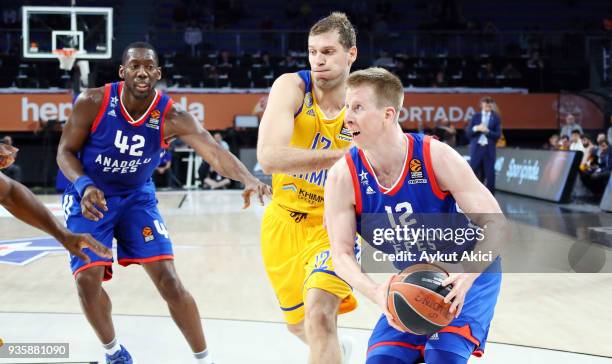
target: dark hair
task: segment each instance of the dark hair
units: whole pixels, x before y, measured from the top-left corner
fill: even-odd
[[[356,32],[352,24],[344,12],[332,12],[330,15],[317,21],[310,29],[309,36],[317,35],[335,30],[338,31],[340,44],[347,50],[356,45]]]
[[[569,137],[566,135],[562,135],[560,139],[565,139],[569,140]]]
[[[579,130],[574,130],[570,133],[573,135],[574,134],[578,134],[582,137],[583,135],[581,134]]]
[[[138,41],[140,42],[135,42],[131,43],[125,48],[124,49],[122,56],[122,64],[125,64],[127,60],[129,50],[132,49],[147,49],[153,51],[156,64],[159,64],[157,53],[154,47],[150,44],[146,42],[142,42]]]
[[[480,103],[493,104],[494,102],[493,98],[489,96],[485,96],[480,99]]]

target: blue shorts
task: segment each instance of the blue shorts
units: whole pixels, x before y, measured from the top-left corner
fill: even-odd
[[[384,355],[403,360],[407,364],[414,364],[415,351],[419,352],[418,360],[423,360],[425,351],[430,349],[441,350],[454,353],[467,359],[472,355],[479,356],[483,354],[490,324],[492,320],[501,284],[501,261],[499,257],[486,271],[478,277],[468,292],[460,315],[452,321],[449,325],[438,332],[430,336],[400,332],[389,325],[386,317],[382,315],[373,331],[368,344],[368,358],[378,355]]]
[[[165,225],[157,207],[157,200],[153,191],[148,187],[128,195],[106,197],[108,212],[101,211],[105,217],[96,222],[86,218],[81,214],[80,197],[71,185],[63,195],[62,204],[68,229],[75,233],[88,233],[108,248],[112,248],[113,238],[117,239],[117,255],[118,263],[123,266],[145,263],[162,260],[170,260],[174,258],[172,246]],[[110,280],[112,276],[112,259],[101,258],[93,253],[88,249],[83,250],[92,260],[88,263],[75,256],[71,255],[71,269],[75,277],[80,272],[94,266],[105,266],[105,272],[103,280]]]

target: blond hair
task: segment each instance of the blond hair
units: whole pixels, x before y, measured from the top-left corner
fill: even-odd
[[[332,12],[330,15],[317,21],[310,29],[309,36],[319,35],[325,33],[336,30],[338,31],[340,44],[347,50],[356,45],[356,32],[352,24],[345,13],[341,12]]]
[[[404,95],[403,86],[399,78],[384,68],[376,67],[371,67],[366,69],[353,72],[349,76],[347,80],[347,87],[353,88],[365,85],[371,86],[376,96],[376,103],[378,107],[385,107],[390,106],[395,108],[398,113],[403,104],[403,99]]]

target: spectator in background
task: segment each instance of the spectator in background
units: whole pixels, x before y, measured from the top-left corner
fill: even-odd
[[[490,61],[482,65],[482,69],[479,71],[478,76],[481,81],[486,84],[488,84],[495,81],[496,80],[496,76],[493,64],[491,61]]]
[[[436,74],[434,80],[433,84],[432,82],[432,87],[448,87],[448,83],[445,76],[445,72],[443,70],[439,70]]]
[[[389,69],[389,68],[393,68],[395,67],[395,63],[392,57],[388,56],[390,55],[385,51],[380,51],[379,53],[379,57],[374,61],[373,65],[376,67],[381,67]]]
[[[557,134],[553,134],[553,135],[549,137],[548,141],[544,144],[542,148],[548,150],[558,150],[560,145],[559,135]]]
[[[190,53],[192,57],[199,57],[201,53],[199,47],[202,42],[203,38],[202,30],[198,27],[196,22],[193,19],[186,28],[184,34],[184,42],[188,45],[190,49]]]
[[[493,111],[494,100],[489,96],[481,98],[480,102],[481,112],[474,114],[466,130],[466,135],[470,140],[469,151],[470,149],[470,165],[480,179],[484,174],[484,182],[487,188],[494,194],[495,188],[495,173],[494,168],[496,152],[496,144],[502,133],[501,120],[498,114]],[[484,173],[480,172],[484,169]]]
[[[10,165],[10,166],[3,169],[2,170],[3,173],[14,180],[21,183],[22,181],[22,170],[20,166],[15,163],[14,163]],[[9,146],[13,146],[13,142],[11,137],[7,135],[2,139],[2,143],[3,143]],[[14,155],[15,161],[17,158],[17,152],[16,151]]]
[[[230,149],[228,143],[225,141],[224,141],[222,136],[221,133],[217,132],[213,134],[214,139],[218,142],[217,143],[221,145],[223,149],[228,150]]]
[[[597,136],[595,145],[596,145],[595,153],[598,159],[600,156],[601,151],[600,147],[602,144],[602,142],[606,141],[606,134],[602,133],[599,133]]]
[[[436,120],[436,126],[433,134],[441,141],[449,145],[454,147],[456,145],[457,131],[451,123],[447,118],[444,118]]]
[[[531,69],[540,69],[544,68],[544,63],[542,59],[538,50],[534,50],[531,54],[530,58],[527,61],[527,67]]]
[[[570,140],[568,136],[566,135],[562,135],[560,138],[559,144],[559,148],[557,149],[564,151],[569,151],[570,144]]]
[[[171,168],[172,164],[172,153],[170,149],[164,151],[162,155],[158,166],[154,172],[153,179],[156,187],[172,187],[173,177]]]
[[[231,184],[231,180],[228,179],[222,176],[212,169],[210,165],[203,161],[198,170],[198,174],[202,181],[202,185],[204,189],[220,189],[225,188]],[[215,132],[213,135],[213,137],[218,144],[224,149],[229,151],[229,146],[227,142],[223,138],[221,133]]]
[[[510,79],[510,80],[514,79],[518,79],[522,78],[522,74],[516,69],[512,63],[513,62],[508,62],[506,66],[502,71],[501,73],[506,79]]]
[[[608,145],[611,145],[612,143],[612,111],[608,117],[609,121],[607,132],[607,139]]]
[[[598,145],[599,157],[594,155],[595,146],[590,146],[587,150],[588,155],[586,161],[583,160],[580,167],[580,176],[583,183],[588,188],[597,196],[601,196],[606,188],[612,168],[612,150],[606,140],[602,140]]]
[[[571,133],[569,150],[574,151],[579,151],[585,153],[585,147],[584,147],[581,133],[577,130],[573,130]]]
[[[568,136],[566,137],[571,138],[571,136],[572,132],[576,130],[579,134],[583,134],[583,130],[581,126],[575,122],[575,116],[571,113],[567,113],[566,116],[565,121],[566,123],[562,128],[560,132],[561,137],[564,136]]]

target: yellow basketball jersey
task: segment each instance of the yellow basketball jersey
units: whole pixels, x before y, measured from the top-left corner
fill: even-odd
[[[348,147],[351,141],[351,133],[344,125],[344,109],[332,119],[327,119],[318,106],[312,85],[310,71],[305,70],[297,72],[305,84],[305,93],[302,105],[294,118],[294,130],[291,142],[292,147],[307,149],[342,149]],[[273,175],[272,181],[273,193],[273,201],[285,208],[292,211],[307,213],[313,217],[323,217],[324,186],[327,176],[328,170],[321,170],[303,174],[291,175],[277,173]]]

